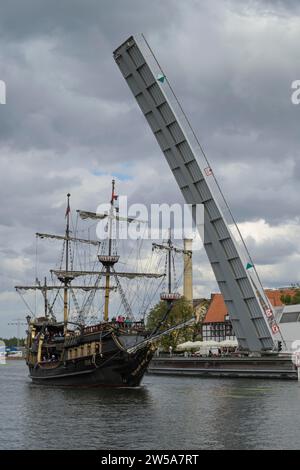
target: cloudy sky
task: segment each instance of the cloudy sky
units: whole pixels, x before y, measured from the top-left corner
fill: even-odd
[[[300,78],[300,9],[298,1],[246,1],[188,0],[184,1],[107,0],[2,0],[0,20],[0,78],[7,84],[7,105],[0,105],[0,252],[0,336],[13,335],[16,329],[6,323],[27,313],[13,285],[31,283],[35,276],[35,231],[59,232],[63,231],[65,194],[72,192],[72,207],[95,210],[99,202],[107,201],[112,174],[116,177],[119,193],[128,195],[131,202],[157,203],[182,201],[178,188],[160,150],[112,57],[112,51],[132,34],[142,31],[155,52],[192,123],[243,233],[265,286],[272,287],[299,281],[300,245],[299,205],[300,151],[299,129],[300,107],[291,103],[291,82]],[[204,252],[195,256],[195,295],[208,295],[217,289]],[[51,255],[43,250],[40,271],[50,267]]]

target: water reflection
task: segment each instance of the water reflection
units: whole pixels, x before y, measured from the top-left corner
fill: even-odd
[[[32,449],[209,449],[300,448],[299,430],[300,424],[299,406],[300,400],[300,387],[297,382],[263,381],[232,379],[212,379],[146,376],[142,387],[135,389],[111,389],[105,388],[77,389],[32,385],[27,376],[27,370],[22,362],[0,367],[0,448]]]
[[[39,443],[39,448],[74,448],[74,443],[76,448],[116,448],[125,445],[129,435],[128,426],[133,430],[136,426],[131,426],[131,422],[138,418],[141,413],[143,415],[152,402],[146,387],[124,389],[120,388],[80,388],[82,389],[53,387],[34,385],[28,385],[25,394],[26,406],[23,415],[23,438],[25,446],[30,446],[33,440]],[[42,437],[38,435],[41,428],[47,430]]]
[[[269,399],[270,386],[262,386],[258,387],[256,382],[252,382],[247,380],[228,380],[218,391],[215,398],[214,418],[212,424],[214,430],[215,438],[219,448],[230,449],[239,449],[247,447],[249,449],[256,448],[258,443],[257,436],[257,418],[265,414],[265,401]]]

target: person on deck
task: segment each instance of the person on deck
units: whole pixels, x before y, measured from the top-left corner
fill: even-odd
[[[124,326],[124,322],[125,318],[121,315],[118,315],[117,320],[117,324],[118,322],[119,327],[123,327]]]

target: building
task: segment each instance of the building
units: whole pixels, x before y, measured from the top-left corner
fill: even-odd
[[[287,350],[291,351],[296,349],[299,349],[300,345],[300,304],[295,305],[288,305],[275,308],[275,313],[277,321],[280,327],[280,330],[286,345]],[[298,340],[298,344],[293,343]]]
[[[282,295],[289,295],[293,296],[295,293],[295,289],[281,288],[283,289],[266,289],[265,291],[274,309],[275,316],[280,328],[280,329],[288,350],[292,349],[292,343],[296,340],[300,340],[300,305],[283,305],[281,298]],[[212,340],[217,341],[221,341],[229,339],[235,339],[234,333],[223,297],[221,293],[212,293],[210,303],[202,325],[202,336],[204,341]]]
[[[202,326],[202,337],[203,341],[207,341],[211,340],[218,341],[222,341],[226,339],[235,339],[235,337],[230,320],[229,319],[227,308],[224,301],[223,297],[221,293],[212,293],[211,296],[211,300],[205,317]]]

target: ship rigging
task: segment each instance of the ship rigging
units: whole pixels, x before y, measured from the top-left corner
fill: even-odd
[[[58,269],[51,269],[52,284],[48,284],[46,277],[42,285],[37,277],[35,285],[17,285],[16,290],[21,293],[33,290],[42,294],[44,305],[44,314],[28,316],[27,355],[26,359],[32,380],[37,383],[50,383],[54,385],[119,386],[138,386],[142,378],[155,350],[155,343],[164,334],[169,334],[170,328],[158,333],[158,328],[148,332],[143,321],[147,310],[155,297],[145,290],[148,297],[147,306],[144,302],[142,311],[133,312],[132,307],[133,303],[128,300],[127,289],[123,287],[121,280],[145,279],[145,283],[155,279],[161,284],[165,277],[165,273],[158,270],[141,272],[115,270],[115,267],[120,261],[116,240],[113,236],[114,224],[121,222],[116,205],[115,183],[113,179],[109,211],[105,215],[81,210],[77,211],[78,216],[85,221],[107,218],[107,239],[98,241],[78,236],[71,231],[70,195],[68,192],[65,216],[66,224],[64,236],[37,232],[37,239],[57,240],[63,243],[61,261]],[[96,248],[97,255],[90,270],[90,265],[81,269],[74,269],[74,250],[72,246],[78,244]],[[104,295],[100,315],[92,318],[88,325],[87,320],[89,311],[98,293]],[[111,296],[112,292],[119,292],[123,314],[116,316],[114,307],[111,310]],[[63,316],[62,322],[58,320],[59,312],[55,309],[62,292]],[[172,302],[178,298],[178,293],[173,299],[168,298],[168,313],[172,307]],[[172,330],[185,326],[187,322],[173,326]],[[76,316],[71,311],[71,300],[75,308]],[[80,306],[79,293],[84,294]],[[53,293],[55,297],[51,303],[49,298]],[[169,249],[173,248],[170,240]],[[123,217],[122,222],[127,222]],[[164,320],[159,326],[163,326]]]

